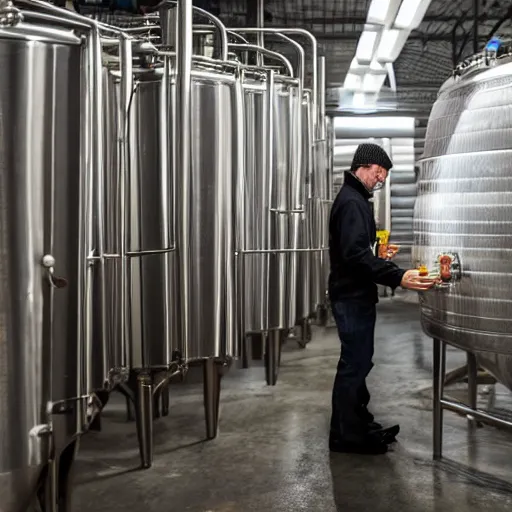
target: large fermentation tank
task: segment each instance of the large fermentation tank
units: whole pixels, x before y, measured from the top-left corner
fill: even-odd
[[[418,193],[414,215],[414,258],[417,263],[425,263],[431,268],[440,253],[448,252],[460,258],[460,278],[448,287],[427,292],[421,296],[422,325],[428,335],[477,354],[481,364],[512,390],[512,303],[509,296],[512,283],[512,166],[511,162],[512,104],[512,64],[509,59],[485,58],[447,81],[443,86],[433,107],[428,124],[423,158],[420,162]]]
[[[274,92],[273,121],[273,150],[271,206],[271,244],[273,249],[285,249],[286,251],[271,254],[270,263],[269,308],[269,326],[273,329],[290,329],[295,325],[296,317],[297,265],[298,261],[297,252],[291,251],[298,248],[300,215],[303,211],[303,205],[300,205],[299,188],[301,163],[297,121],[302,102],[296,80],[276,76]]]
[[[312,234],[311,217],[313,209],[311,194],[311,183],[313,172],[313,136],[311,92],[305,90],[302,103],[302,110],[301,129],[299,135],[302,148],[301,174],[300,174],[302,198],[305,211],[299,215],[299,229],[298,248],[302,251],[297,253],[297,294],[296,317],[297,323],[304,319],[308,318],[315,309],[312,305],[312,263],[314,254],[310,251],[313,239]]]
[[[177,250],[181,253],[177,270],[177,278],[181,292],[178,304],[180,311],[180,341],[185,359],[223,358],[237,355],[236,331],[235,266],[233,174],[241,162],[239,121],[238,109],[242,107],[237,90],[237,77],[233,74],[198,69],[192,71],[192,97],[191,138],[194,149],[192,153],[190,183],[185,183],[179,168],[176,173],[177,189],[175,195],[180,216],[177,228]]]
[[[332,162],[328,157],[332,149],[332,129],[326,129],[326,139],[317,141],[314,145],[313,160],[313,168],[309,183],[311,188],[310,211],[311,246],[316,249],[312,254],[311,289],[311,313],[315,312],[319,306],[325,306],[327,294],[327,287],[330,264],[327,251],[321,249],[328,247],[329,239],[328,221],[332,204],[331,198],[333,193]]]
[[[129,104],[127,133],[123,135],[119,117],[122,110],[120,88],[120,73],[115,70],[106,71],[106,143],[105,201],[107,228],[107,238],[112,244],[106,251],[113,253],[126,252],[126,269],[122,268],[120,259],[113,260],[108,278],[109,291],[117,300],[110,300],[109,320],[114,326],[110,340],[110,366],[119,366],[125,358],[132,369],[166,369],[171,362],[177,339],[175,328],[175,301],[171,295],[173,291],[172,269],[175,262],[171,246],[172,226],[172,194],[168,155],[169,142],[165,143],[167,116],[163,113],[162,91],[163,67],[155,69],[135,69],[133,75],[133,87]],[[120,165],[120,151],[125,150],[124,146],[119,147],[118,140],[126,140],[128,157],[124,167]],[[126,286],[125,314],[121,314],[122,303],[120,293],[121,286]],[[121,180],[125,180],[124,186],[120,187]],[[121,321],[126,321],[122,330]],[[124,339],[119,339],[124,332]]]
[[[79,411],[80,397],[85,395],[81,385],[79,354],[79,318],[84,250],[80,246],[83,221],[80,215],[81,198],[80,191],[81,170],[80,153],[82,119],[79,100],[83,82],[80,40],[68,31],[22,23],[16,26],[0,28],[0,208],[0,461],[0,507],[3,512],[26,511],[42,470],[50,455],[49,438],[52,422],[48,404],[59,402],[65,411]],[[82,422],[73,414],[67,425],[69,439],[80,432]]]
[[[258,74],[244,74],[243,84],[244,122],[244,164],[236,175],[236,192],[235,201],[236,205],[237,247],[241,250],[237,260],[239,298],[242,305],[242,321],[240,334],[266,331],[268,327],[268,316],[269,254],[264,252],[270,248],[270,202],[269,197],[270,173],[270,152],[272,145],[269,139],[270,126],[269,103],[269,89],[272,81],[270,74],[260,73]],[[249,250],[262,252],[244,253]]]

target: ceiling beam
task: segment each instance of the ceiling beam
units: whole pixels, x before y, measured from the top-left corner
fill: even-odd
[[[352,41],[357,40],[361,33],[360,31],[347,31],[340,33],[325,33],[313,32],[313,35],[320,41]],[[430,41],[452,41],[452,34],[419,33],[415,30],[408,38],[407,40],[416,40],[425,42]]]
[[[356,24],[363,25],[367,23],[366,18],[362,17],[346,16],[348,17],[310,18],[291,17],[287,16],[287,24],[310,25],[318,24],[325,25],[333,25]],[[422,23],[444,22],[456,22],[460,20],[461,16],[456,16],[452,15],[446,16],[425,16],[422,21]],[[495,15],[491,17],[483,14],[478,17],[479,22],[480,21],[498,22],[504,17]],[[473,17],[469,16],[462,20],[461,23],[468,22],[473,23]]]

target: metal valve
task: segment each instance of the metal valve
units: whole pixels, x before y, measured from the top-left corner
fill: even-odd
[[[48,254],[44,255],[41,262],[43,267],[46,269],[49,283],[54,288],[63,288],[67,286],[68,282],[65,278],[59,277],[54,275],[54,268],[56,261],[52,255]]]

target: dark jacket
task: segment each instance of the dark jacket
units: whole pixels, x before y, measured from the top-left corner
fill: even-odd
[[[405,272],[392,262],[376,257],[373,251],[373,247],[376,240],[376,227],[372,210],[369,200],[371,195],[364,186],[353,174],[346,172],[344,184],[333,203],[331,211],[329,227],[329,249],[331,269],[329,279],[329,293],[331,301],[353,300],[374,303],[378,302],[377,284],[385,285],[394,289],[399,286]]]

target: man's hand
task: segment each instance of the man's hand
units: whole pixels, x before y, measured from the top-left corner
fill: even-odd
[[[401,285],[403,288],[418,291],[425,291],[433,287],[440,279],[426,276],[420,276],[418,270],[407,270],[402,278]]]

